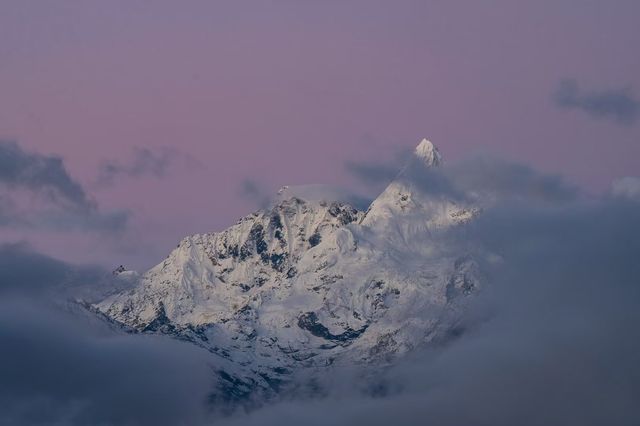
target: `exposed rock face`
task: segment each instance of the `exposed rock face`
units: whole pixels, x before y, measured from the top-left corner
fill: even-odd
[[[443,337],[456,327],[457,313],[465,299],[480,287],[480,272],[471,252],[448,243],[438,235],[451,227],[464,226],[478,211],[474,206],[463,206],[441,197],[431,197],[401,174],[363,213],[346,203],[288,197],[286,189],[282,191],[281,200],[270,209],[246,216],[224,232],[187,236],[163,262],[143,275],[137,287],[130,291],[112,296],[94,306],[108,317],[139,332],[166,333],[204,347],[227,363],[222,375],[234,393],[244,394],[255,387],[276,390],[292,371],[301,367],[319,367],[342,363],[387,363],[418,345]],[[416,158],[422,168],[441,165],[441,155],[429,141],[423,141],[416,150]]]

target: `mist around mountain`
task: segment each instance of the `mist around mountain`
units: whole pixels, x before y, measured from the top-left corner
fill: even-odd
[[[633,425],[640,421],[636,400],[640,387],[638,312],[640,297],[640,203],[632,190],[621,191],[619,184],[600,197],[587,196],[558,176],[549,176],[525,166],[487,158],[477,158],[449,165],[434,145],[423,140],[410,160],[365,211],[342,200],[331,200],[307,188],[285,187],[268,208],[249,215],[224,231],[186,237],[166,259],[142,275],[122,267],[112,272],[95,267],[72,265],[38,254],[25,245],[4,245],[0,250],[0,378],[0,424],[170,424],[350,424]]]

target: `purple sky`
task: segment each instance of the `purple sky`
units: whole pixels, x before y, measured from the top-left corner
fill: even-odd
[[[479,152],[487,152],[563,175],[594,193],[606,189],[614,178],[640,174],[640,120],[636,120],[640,90],[640,1],[625,1],[327,1],[45,1],[5,0],[0,6],[0,139],[17,141],[26,151],[63,156],[67,169],[106,212],[125,208],[133,214],[124,235],[58,232],[0,228],[0,241],[26,240],[41,249],[69,260],[128,264],[139,269],[159,262],[185,234],[222,229],[257,206],[239,193],[243,180],[250,179],[273,191],[285,184],[321,183],[353,185],[344,165],[346,161],[384,161],[428,136],[451,162]],[[553,95],[562,80],[575,80],[583,97],[561,107]],[[163,166],[156,170],[135,155],[146,148]],[[113,166],[107,185],[100,169],[106,162]]]

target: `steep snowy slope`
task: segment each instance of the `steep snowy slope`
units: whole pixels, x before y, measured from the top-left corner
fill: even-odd
[[[94,306],[113,320],[137,331],[167,333],[203,346],[224,360],[229,367],[222,373],[232,391],[241,394],[255,388],[274,389],[299,367],[319,367],[343,363],[385,363],[421,344],[445,337],[455,329],[459,310],[466,296],[478,289],[480,281],[478,267],[470,251],[453,245],[439,236],[450,227],[463,225],[478,212],[474,207],[459,205],[443,196],[433,196],[414,180],[411,170],[441,166],[441,155],[431,143],[424,139],[416,149],[414,159],[364,213],[345,203],[315,197],[300,199],[293,188],[283,188],[272,208],[251,214],[223,232],[189,236],[162,262],[143,275],[137,287],[130,291],[112,296]]]
[[[365,226],[378,228],[382,233],[391,223],[401,221],[410,226],[405,236],[410,239],[417,234],[465,222],[471,219],[478,211],[476,207],[460,205],[452,200],[443,188],[439,187],[438,175],[432,171],[442,166],[443,161],[440,153],[430,141],[423,139],[414,151],[414,155],[396,178],[371,205],[361,223]]]

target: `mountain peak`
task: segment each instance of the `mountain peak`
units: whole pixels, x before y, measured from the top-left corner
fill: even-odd
[[[323,185],[284,186],[271,206],[243,218],[225,231],[188,236],[161,262],[142,276],[120,272],[117,278],[122,287],[91,307],[128,331],[168,335],[182,341],[188,341],[212,354],[220,389],[233,400],[242,401],[254,395],[272,395],[278,391],[276,384],[282,384],[281,389],[294,388],[292,380],[303,367],[316,372],[328,365],[387,365],[413,348],[433,342],[438,346],[459,324],[458,313],[466,303],[463,298],[473,293],[481,285],[479,268],[466,247],[460,252],[455,238],[440,238],[440,230],[466,223],[475,216],[474,207],[456,203],[429,191],[417,180],[427,176],[422,169],[439,165],[442,157],[430,141],[423,140],[416,149],[415,155],[398,176],[373,202],[365,214],[343,201],[354,197]]]
[[[428,166],[439,166],[442,161],[442,156],[439,151],[432,142],[425,138],[418,144],[413,154],[422,161]]]

